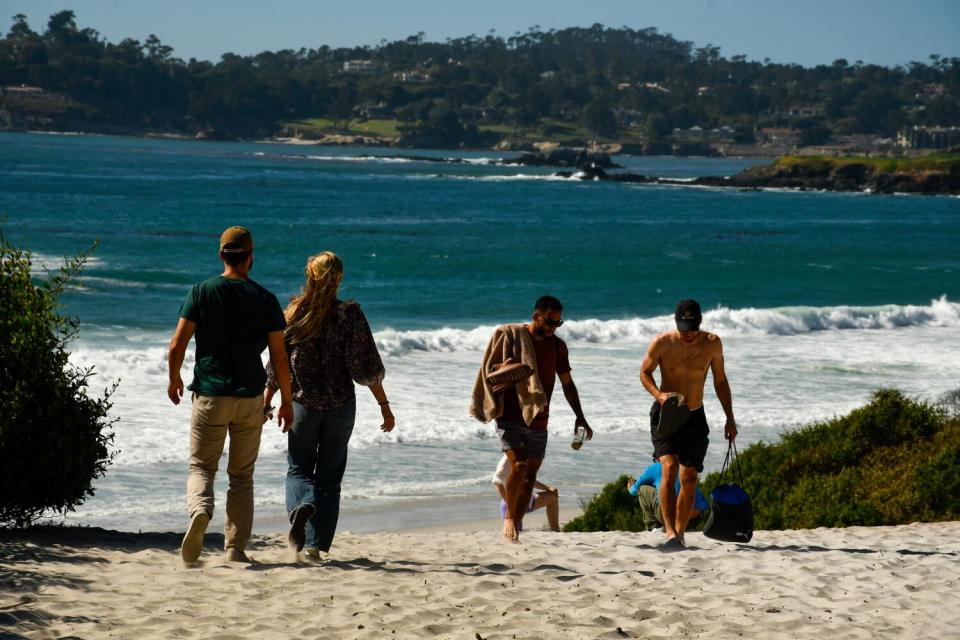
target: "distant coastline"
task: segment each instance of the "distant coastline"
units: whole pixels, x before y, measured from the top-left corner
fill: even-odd
[[[778,189],[920,195],[960,195],[960,151],[954,150],[939,153],[913,154],[907,157],[869,156],[813,155],[819,148],[810,148],[799,154],[779,153],[759,145],[738,145],[733,154],[731,149],[718,149],[711,153],[672,153],[648,154],[632,145],[615,142],[574,141],[581,145],[574,148],[555,141],[546,140],[536,142],[511,143],[503,141],[491,147],[454,147],[460,151],[493,151],[520,155],[492,160],[491,164],[524,165],[562,168],[556,176],[583,180],[685,186],[729,188],[744,190]],[[642,155],[732,158],[770,158],[773,163],[748,168],[733,176],[695,176],[679,179],[605,170],[618,167],[608,159],[615,155]],[[406,150],[429,147],[398,146],[396,139],[349,136],[336,134],[317,139],[292,138],[279,136],[262,139],[234,139],[217,141],[310,146],[336,146]],[[53,135],[111,135],[185,141],[206,140],[201,136],[155,131],[93,131],[26,130],[0,126],[0,131]],[[453,162],[451,160],[397,154],[401,158],[437,162]]]
[[[744,190],[779,189],[870,193],[877,194],[960,195],[960,152],[948,152],[913,158],[848,158],[780,156],[772,164],[750,167],[733,176],[702,176],[691,179],[675,179],[629,173],[608,173],[597,164],[581,167],[578,172],[562,171],[556,174],[562,177],[576,177],[584,180],[708,187],[732,188]]]
[[[578,148],[607,153],[611,155],[735,158],[765,158],[773,160],[783,157],[892,158],[888,153],[873,153],[848,149],[839,146],[795,147],[761,144],[725,144],[701,146],[663,144],[650,149],[634,140],[607,140],[548,138],[532,141],[503,139],[489,145],[473,146],[433,144],[406,144],[400,138],[363,135],[330,133],[316,138],[295,137],[284,135],[254,138],[237,137],[223,138],[210,138],[202,134],[111,126],[89,128],[81,126],[65,128],[41,128],[0,126],[0,132],[52,135],[112,136],[189,141],[242,142],[268,144],[284,144],[304,146],[333,146],[405,150],[429,148],[466,151],[529,152],[539,153],[561,148]],[[918,158],[936,153],[929,150],[909,150],[902,157]]]

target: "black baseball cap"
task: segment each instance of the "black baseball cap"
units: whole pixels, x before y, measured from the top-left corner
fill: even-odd
[[[690,299],[684,299],[677,304],[675,312],[675,319],[678,330],[683,331],[694,331],[698,330],[702,321],[702,314],[700,306],[697,301]]]

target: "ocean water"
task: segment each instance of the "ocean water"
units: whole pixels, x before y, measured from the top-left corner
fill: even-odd
[[[82,325],[71,355],[76,363],[96,366],[95,389],[121,379],[114,401],[117,458],[93,496],[69,519],[125,529],[182,529],[189,410],[166,399],[166,345],[190,285],[220,270],[216,240],[224,227],[239,223],[252,228],[257,246],[252,277],[286,300],[300,288],[305,257],[329,248],[346,263],[342,295],[362,302],[388,369],[385,384],[399,425],[392,434],[381,434],[377,404],[366,390],[358,388],[358,414],[345,481],[342,529],[371,530],[495,516],[496,505],[489,479],[499,455],[494,429],[467,416],[467,405],[483,349],[494,325],[528,319],[535,298],[550,292],[564,301],[566,323],[559,332],[570,348],[574,377],[596,438],[577,453],[569,449],[573,417],[560,394],[553,403],[550,442],[541,477],[560,488],[563,504],[573,506],[622,473],[636,473],[652,454],[646,419],[651,400],[638,383],[639,365],[651,337],[671,328],[672,307],[679,298],[696,297],[706,310],[704,328],[722,336],[743,446],[860,407],[878,388],[895,387],[928,400],[960,385],[960,199],[780,191],[746,192],[688,187],[592,183],[556,178],[549,169],[489,165],[495,152],[415,151],[415,155],[461,159],[458,163],[430,163],[387,157],[395,152],[268,144],[219,143],[0,133],[0,210],[8,217],[1,230],[10,241],[33,250],[36,276],[99,238],[100,245],[64,301]],[[272,531],[283,528],[284,435],[266,428],[257,473],[258,529]],[[730,175],[756,160],[619,157],[631,171],[663,176]],[[721,463],[723,414],[707,380],[707,416],[715,429],[706,464],[708,472]],[[191,379],[192,346],[183,373]]]

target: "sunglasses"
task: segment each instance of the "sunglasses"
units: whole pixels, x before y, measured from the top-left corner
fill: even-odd
[[[564,322],[563,320],[556,320],[549,318],[544,318],[544,323],[548,326],[555,328],[562,326]]]

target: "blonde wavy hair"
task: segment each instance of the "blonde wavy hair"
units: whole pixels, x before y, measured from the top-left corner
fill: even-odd
[[[325,322],[333,310],[337,294],[343,275],[343,265],[341,259],[333,252],[325,251],[308,258],[305,269],[306,281],[299,294],[292,299],[285,311],[286,326],[285,335],[288,344],[297,344],[315,337],[322,331]]]

